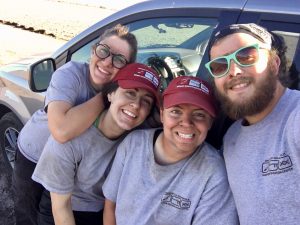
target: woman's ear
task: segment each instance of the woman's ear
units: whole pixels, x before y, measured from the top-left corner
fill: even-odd
[[[107,95],[108,102],[111,102],[112,98],[112,96],[113,92],[109,93]]]
[[[210,116],[209,125],[208,131],[209,130],[210,130],[213,124],[214,120],[214,118]]]
[[[160,118],[162,125],[163,123],[163,112],[164,112],[163,108],[160,108]]]

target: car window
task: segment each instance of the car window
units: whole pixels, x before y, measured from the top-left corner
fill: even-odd
[[[290,74],[290,77],[292,81],[290,88],[296,89],[300,90],[300,61],[300,33],[282,31],[274,30],[273,32],[277,33],[283,37],[287,46],[287,50],[286,54],[287,58],[287,62]]]
[[[82,47],[78,50],[72,54],[71,59],[72,61],[83,62],[87,62],[88,64],[90,57],[91,53],[93,44],[97,42],[98,38],[97,38]]]
[[[134,33],[137,38],[139,48],[137,61],[141,63],[150,64],[156,61],[164,61],[160,64],[166,64],[172,72],[168,75],[175,77],[181,75],[189,75],[196,76],[196,74],[198,69],[208,41],[213,30],[217,23],[217,19],[207,18],[158,18],[154,19],[149,19],[135,22],[130,24],[130,30]],[[161,71],[165,77],[167,75]],[[164,67],[159,70],[165,69]]]
[[[209,18],[183,18],[166,18],[144,19],[127,24],[130,30],[136,37],[138,41],[138,50],[137,61],[148,65],[152,67],[161,75],[163,84],[161,89],[164,89],[172,78],[182,75],[187,75],[196,76],[200,64],[209,39],[214,28],[217,24],[217,19]],[[88,62],[91,54],[91,46],[98,40],[96,39],[82,47],[72,54],[71,59],[72,61]]]
[[[287,48],[286,57],[287,55],[287,64],[291,83],[287,86],[292,89],[296,89],[300,90],[300,24],[298,23],[290,22],[292,23],[285,22],[285,23],[277,21],[261,21],[261,25],[266,27],[274,32],[280,35],[284,38]]]

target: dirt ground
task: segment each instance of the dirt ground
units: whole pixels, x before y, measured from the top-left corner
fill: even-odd
[[[55,50],[67,41],[88,27],[92,25],[101,19],[117,11],[99,6],[92,6],[76,4],[73,4],[71,0],[60,1],[48,0],[28,0],[24,1],[14,0],[0,0],[0,65],[8,64],[21,58],[28,57],[37,53],[51,52]]]
[[[13,207],[13,199],[11,187],[11,171],[8,171],[3,160],[3,158],[1,154],[0,161],[0,203],[1,201],[0,208],[0,224],[3,225],[13,225],[15,222]],[[3,170],[4,171],[6,172],[4,174]]]
[[[0,0],[0,66],[40,53],[52,52],[63,44],[86,28],[123,7],[124,7],[143,0],[103,0],[99,1],[93,0],[28,0],[24,1],[14,0]],[[7,170],[1,154],[0,155],[0,225],[14,225],[15,221],[13,209],[13,202],[11,186],[11,171]],[[105,3],[107,4],[104,6],[100,4]]]

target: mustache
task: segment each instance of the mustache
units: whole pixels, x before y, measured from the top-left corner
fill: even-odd
[[[254,81],[255,80],[251,77],[239,76],[237,77],[232,78],[229,82],[228,82],[224,84],[224,89],[229,89],[238,84],[245,83],[250,83]]]

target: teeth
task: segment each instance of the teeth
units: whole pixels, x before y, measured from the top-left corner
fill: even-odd
[[[101,68],[102,67],[97,66],[98,70],[103,73],[108,74],[109,74],[109,73]]]
[[[136,118],[136,115],[131,112],[127,110],[123,110],[124,113],[131,117]]]
[[[193,137],[193,134],[187,134],[179,133],[178,131],[178,134],[181,138],[190,139]]]
[[[247,86],[247,84],[246,83],[242,83],[240,84],[235,85],[231,88],[242,88]]]

